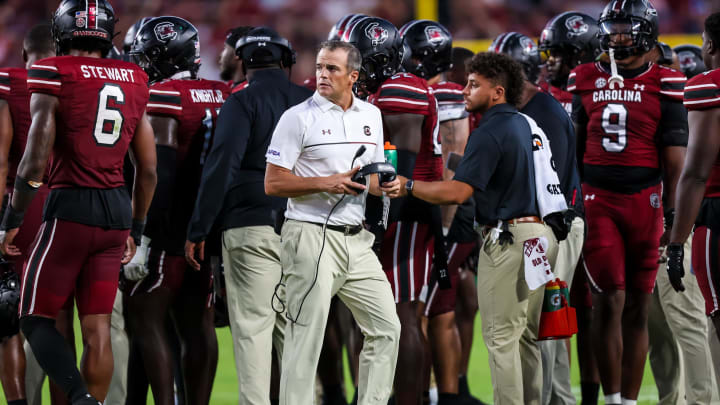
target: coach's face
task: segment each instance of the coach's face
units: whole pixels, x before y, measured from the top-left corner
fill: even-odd
[[[504,94],[505,90],[502,86],[495,84],[480,74],[474,73],[469,73],[468,80],[463,92],[466,110],[470,112],[476,112],[483,113],[496,104],[504,102]]]
[[[320,95],[334,102],[338,102],[347,97],[352,95],[352,88],[358,77],[358,71],[349,71],[347,62],[348,54],[347,50],[338,48],[334,50],[330,50],[323,48],[318,52],[316,63],[316,72],[317,90]]]

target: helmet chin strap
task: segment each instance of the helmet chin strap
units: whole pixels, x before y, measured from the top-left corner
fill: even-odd
[[[610,89],[614,89],[616,84],[620,88],[624,88],[624,81],[623,77],[618,74],[617,66],[616,62],[613,48],[609,48],[608,54],[609,54],[611,72],[611,76],[608,82]]]

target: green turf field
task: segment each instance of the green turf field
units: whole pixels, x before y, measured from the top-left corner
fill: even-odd
[[[211,400],[211,405],[237,405],[237,384],[229,328],[217,329],[220,352],[218,367]],[[469,379],[472,393],[487,403],[492,400],[492,389],[490,375],[487,363],[487,353],[481,337],[479,318],[476,324],[475,343],[473,349],[469,373]],[[649,404],[657,402],[657,392],[648,364],[645,374],[638,404]],[[577,366],[577,362],[572,360],[572,376],[573,390],[579,400],[579,376]],[[348,381],[348,396],[351,397],[353,393],[352,385],[347,367],[345,367],[346,381]],[[44,404],[50,404],[46,383],[43,399]],[[4,396],[0,392],[0,403],[6,403]],[[76,341],[80,342],[78,329]],[[151,397],[147,404],[153,404]],[[81,349],[78,345],[78,354]],[[573,351],[573,360],[576,355]]]

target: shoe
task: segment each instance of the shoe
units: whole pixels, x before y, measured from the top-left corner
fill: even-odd
[[[330,395],[324,396],[323,397],[321,404],[324,405],[348,405],[347,401],[342,392],[339,392],[334,395]]]
[[[469,394],[466,395],[461,395],[460,398],[460,404],[465,405],[490,405],[474,397]]]

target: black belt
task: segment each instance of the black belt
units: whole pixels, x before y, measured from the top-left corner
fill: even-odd
[[[364,229],[362,225],[327,225],[326,228],[334,231],[341,232],[346,236],[350,236],[355,235],[359,233]],[[309,222],[308,223],[322,227],[325,226],[321,223]]]

